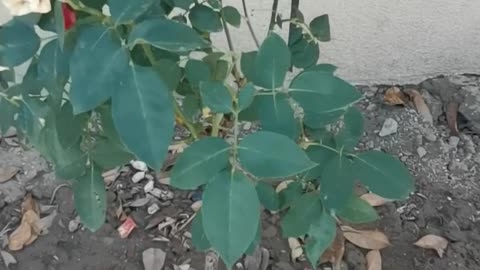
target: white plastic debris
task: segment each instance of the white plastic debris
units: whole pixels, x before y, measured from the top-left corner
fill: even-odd
[[[151,215],[155,214],[160,208],[158,204],[154,203],[155,204],[150,205],[147,209],[148,214]]]

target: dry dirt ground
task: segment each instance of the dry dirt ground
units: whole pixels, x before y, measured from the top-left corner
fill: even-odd
[[[448,78],[439,78],[416,85],[407,86],[421,91],[434,117],[433,125],[425,123],[412,105],[394,107],[383,102],[384,91],[390,86],[359,87],[365,94],[365,99],[357,105],[363,111],[366,124],[365,134],[358,148],[365,149],[380,149],[398,156],[408,167],[415,178],[416,190],[408,200],[391,203],[378,207],[381,218],[376,224],[370,224],[365,227],[379,229],[388,236],[392,245],[382,250],[383,270],[480,270],[480,109],[480,82],[477,76],[456,76]],[[80,228],[70,233],[69,223],[77,217],[72,202],[72,194],[68,187],[59,189],[52,203],[58,207],[58,213],[48,233],[39,237],[35,242],[19,251],[8,251],[17,259],[17,264],[8,266],[13,270],[128,270],[144,269],[142,262],[142,252],[150,247],[159,248],[167,253],[163,269],[175,269],[174,265],[188,264],[194,269],[204,269],[205,253],[196,251],[191,247],[187,226],[181,229],[182,225],[193,213],[190,205],[201,196],[198,192],[179,191],[155,182],[156,187],[173,192],[173,199],[159,200],[160,210],[153,215],[148,215],[146,206],[126,209],[137,224],[137,228],[125,239],[121,239],[116,229],[120,224],[116,216],[118,198],[129,202],[143,196],[144,181],[134,185],[130,179],[133,172],[129,169],[113,183],[108,192],[109,207],[106,224],[96,233]],[[0,166],[14,165],[22,169],[15,178],[0,185],[0,230],[17,228],[20,217],[20,202],[29,191],[41,204],[49,205],[55,187],[63,182],[55,180],[46,162],[34,151],[8,145],[11,141],[2,140],[0,144]],[[310,269],[306,262],[292,262],[289,257],[290,252],[287,241],[281,238],[279,226],[279,216],[264,212],[262,221],[263,229],[261,246],[270,252],[268,269]],[[434,251],[422,249],[412,244],[425,234],[434,234],[445,237],[449,242],[442,259]],[[367,270],[364,250],[347,243],[342,269],[355,270]],[[446,121],[445,112],[448,103],[455,99],[460,103],[458,122],[460,134],[453,137]],[[160,232],[155,225],[152,229],[144,229],[149,224],[158,224],[169,218],[175,219],[175,234],[167,234],[171,229]],[[397,131],[391,130],[392,134],[382,137],[378,134],[387,118],[393,119],[398,125]],[[323,264],[318,269],[331,269],[331,265]],[[7,269],[1,261],[0,269]],[[165,235],[170,241],[161,240]]]

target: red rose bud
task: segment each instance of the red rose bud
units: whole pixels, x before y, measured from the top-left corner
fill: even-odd
[[[62,13],[64,20],[64,29],[67,30],[72,27],[76,20],[76,17],[73,9],[66,3],[61,3]]]

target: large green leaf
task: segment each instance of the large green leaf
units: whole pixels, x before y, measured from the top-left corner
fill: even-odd
[[[222,17],[224,18],[226,22],[238,28],[239,26],[240,28],[241,20],[241,16],[239,12],[235,7],[230,6],[226,6],[222,8],[221,13]]]
[[[369,223],[374,221],[378,219],[379,217],[375,209],[366,201],[357,197],[358,196],[352,196],[345,206],[338,210],[336,213],[341,219],[350,223]]]
[[[79,37],[70,62],[71,80],[70,99],[72,103],[75,113],[80,113],[89,111],[98,106],[109,98],[120,86],[120,79],[129,63],[128,51],[122,45],[120,38],[112,31],[101,25],[92,25],[81,32]]]
[[[330,36],[330,31],[329,18],[328,14],[327,14],[316,17],[310,23],[310,30],[312,33],[318,40],[323,41],[330,41],[331,37]]]
[[[99,137],[97,138],[93,149],[90,154],[92,160],[97,164],[103,169],[111,169],[117,166],[123,165],[127,163],[134,158],[132,154],[126,151],[122,146],[111,140],[106,138]]]
[[[307,68],[317,63],[319,56],[319,46],[313,41],[308,41],[303,37],[293,45],[289,46],[291,51],[292,59],[292,63],[295,67],[300,68]]]
[[[130,48],[137,44],[147,43],[157,48],[173,52],[187,52],[192,50],[205,48],[210,46],[207,42],[203,40],[197,32],[183,23],[176,22],[172,20],[158,19],[150,19],[142,22],[134,26],[129,36],[128,44]]]
[[[228,61],[224,58],[225,54],[217,52],[213,52],[204,57],[203,60],[206,64],[207,63],[212,73],[210,77],[211,80],[221,81],[225,81],[225,80],[229,75],[231,72],[233,65]]]
[[[297,237],[305,235],[308,231],[315,217],[322,213],[322,206],[321,202],[320,197],[317,193],[306,193],[294,202],[286,214],[283,218],[281,222],[282,231],[284,237]]]
[[[352,106],[343,117],[343,125],[341,130],[336,134],[335,139],[336,144],[338,149],[351,150],[356,146],[361,137],[363,133],[363,117],[360,111]]]
[[[191,9],[189,14],[189,18],[193,26],[197,29],[201,31],[208,32],[220,32],[223,28],[219,13],[216,12],[208,6],[200,4],[198,4]]]
[[[313,111],[309,111],[304,109],[304,123],[307,127],[311,128],[316,129],[322,128],[337,121],[346,111],[349,108],[347,107],[343,108],[340,108],[340,109],[327,112],[318,113]]]
[[[241,70],[243,74],[250,82],[254,82],[256,81],[255,60],[257,56],[258,52],[256,51],[252,51],[250,52],[246,52],[242,53],[240,61]]]
[[[130,1],[108,0],[108,4],[110,11],[112,17],[116,25],[117,24],[123,24],[133,22],[137,18],[148,11],[157,0],[142,0]]]
[[[272,32],[271,32],[262,44],[255,59],[254,66],[256,75],[252,81],[257,85],[269,89],[275,89],[282,86],[287,72],[289,70],[291,62],[291,57],[290,52],[284,40],[278,35]]]
[[[182,104],[181,109],[184,115],[187,119],[191,121],[195,121],[196,117],[200,114],[201,108],[201,103],[200,98],[195,95],[191,94],[187,94],[184,99]]]
[[[40,39],[33,29],[19,21],[15,20],[11,20],[10,22],[1,26],[0,31],[0,66],[14,67],[23,63],[32,57],[38,49],[40,45]]]
[[[302,149],[293,141],[286,136],[272,132],[260,131],[247,136],[242,140],[238,146],[238,158],[241,166],[254,175],[263,178],[278,178],[291,176],[309,169],[317,165],[310,160]]]
[[[168,86],[169,90],[173,91],[177,88],[182,76],[182,71],[176,62],[173,61],[169,59],[163,59],[159,62],[153,65],[154,69],[158,72],[159,75],[166,84]]]
[[[348,158],[337,156],[329,161],[326,165],[322,173],[320,180],[320,196],[324,204],[325,208],[336,210],[344,207],[351,197],[353,193],[353,188],[354,178],[352,174],[351,162]]]
[[[293,181],[295,182],[290,182],[285,189],[281,190],[278,194],[279,198],[279,203],[280,209],[284,209],[291,206],[296,200],[302,196],[303,192],[303,187],[302,183],[298,181]]]
[[[326,114],[348,108],[353,103],[360,99],[361,95],[355,88],[355,87],[329,73],[317,71],[308,71],[300,74],[293,80],[290,86],[289,92],[292,98],[297,101],[304,110],[310,112]]]
[[[203,105],[208,106],[213,112],[222,113],[228,113],[233,111],[232,102],[233,102],[232,97],[227,87],[222,82],[218,81],[209,81],[207,82],[202,82],[200,85],[200,93],[202,100]]]
[[[240,87],[238,94],[237,93],[238,98],[237,103],[238,107],[238,111],[240,111],[244,110],[249,107],[252,103],[255,97],[255,94],[256,90],[253,84],[252,83],[248,83],[241,88]]]
[[[170,174],[172,185],[178,188],[185,189],[194,189],[201,185],[205,184],[211,181],[216,174],[228,166],[228,159],[230,146],[224,139],[213,137],[206,137],[195,142],[187,148],[185,150],[178,158]]]
[[[72,106],[70,102],[65,102],[59,111],[56,115],[55,122],[60,145],[64,147],[68,147],[76,143],[80,140],[82,133],[83,128],[88,120],[89,115],[87,114],[74,115]]]
[[[313,217],[314,219],[308,231],[308,237],[305,243],[305,252],[307,258],[311,264],[313,269],[316,269],[318,260],[323,253],[331,244],[335,238],[336,234],[336,224],[335,219],[331,216],[325,211],[320,214],[318,213]]]
[[[272,95],[257,95],[253,105],[256,109],[258,117],[260,121],[263,130],[269,131],[282,134],[292,139],[296,139],[300,133],[300,127],[299,122],[294,117],[294,111],[290,104],[286,95],[282,93],[272,93]]]
[[[62,50],[57,39],[54,39],[43,46],[39,57],[37,66],[38,70],[38,76],[40,80],[46,81],[50,83],[58,83],[63,86],[68,80],[70,75],[69,69],[69,65],[70,55],[66,50]]]
[[[14,120],[15,114],[17,113],[18,109],[17,107],[6,100],[2,98],[0,98],[0,134],[4,133],[5,132],[10,128],[8,127],[14,126],[15,121]]]
[[[414,190],[413,180],[407,168],[395,157],[379,151],[369,151],[358,154],[354,159],[354,162],[352,170],[356,179],[357,179],[367,187],[371,191],[382,197],[390,199],[404,199],[408,197],[409,193]]]
[[[256,190],[260,201],[265,208],[269,210],[275,211],[279,209],[280,203],[278,195],[271,185],[271,184],[264,182],[258,182],[256,186]]]
[[[232,173],[229,169],[219,173],[212,182],[207,185],[203,195],[203,203],[202,210],[204,230],[207,237],[212,246],[220,255],[229,270],[235,262],[248,248],[253,241],[257,233],[260,216],[260,204],[253,183],[242,173],[237,171]]]
[[[203,223],[202,212],[201,208],[196,214],[192,222],[190,232],[191,230],[192,238],[192,243],[195,248],[199,250],[205,250],[210,249],[211,245],[206,236],[203,227]]]
[[[73,184],[74,202],[75,208],[80,217],[82,224],[91,231],[95,231],[103,225],[105,220],[106,206],[106,193],[103,178],[100,171],[92,166],[89,170],[87,174],[76,179]]]
[[[190,6],[194,3],[194,0],[172,0],[174,6],[181,8],[185,10],[189,10]]]
[[[153,69],[134,65],[130,65],[126,71],[119,76],[122,80],[121,86],[112,97],[112,113],[115,126],[122,140],[130,151],[154,169],[159,170],[167,153],[167,150],[173,135],[174,127],[173,101],[169,94],[168,87],[160,78]]]
[[[308,180],[315,179],[321,176],[327,164],[327,162],[334,158],[338,154],[330,148],[335,149],[335,145],[332,139],[322,142],[324,146],[316,145],[312,145],[308,147],[305,151],[310,159],[318,164],[318,165],[313,168],[304,174],[303,177]]]
[[[326,63],[323,63],[307,68],[306,71],[320,71],[329,73],[333,74],[336,70],[338,68],[334,65]]]
[[[211,75],[211,71],[208,64],[202,61],[193,59],[191,59],[186,63],[185,68],[185,75],[188,80],[190,84],[196,87],[203,81],[207,81],[210,79]]]

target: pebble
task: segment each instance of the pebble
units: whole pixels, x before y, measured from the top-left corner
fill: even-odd
[[[376,104],[372,103],[373,104],[369,104],[366,109],[368,111],[372,111],[376,110],[377,106]]]
[[[148,169],[148,167],[145,162],[141,161],[133,161],[133,159],[130,163],[132,167],[139,171],[146,172]]]
[[[144,192],[147,193],[151,192],[154,188],[154,181],[148,181],[148,182],[144,187]]]
[[[427,141],[431,142],[435,142],[437,140],[437,136],[435,134],[435,129],[431,127],[422,127],[420,128],[421,132]]]
[[[480,153],[476,154],[476,155],[473,160],[475,160],[473,161],[480,165]]]
[[[150,205],[147,209],[148,214],[151,215],[155,214],[157,212],[159,212],[157,211],[161,209],[160,208],[158,204],[154,203],[155,204]]]
[[[421,135],[417,135],[416,138],[416,142],[417,146],[419,146],[423,145],[423,136]]]
[[[458,145],[460,141],[460,138],[456,136],[451,136],[449,139],[449,145],[454,148],[456,148]]]
[[[476,153],[475,145],[471,137],[467,135],[462,134],[462,139],[464,142],[464,148],[466,152],[472,154]]]
[[[163,201],[167,201],[173,199],[174,195],[173,192],[172,192],[168,190],[163,190],[158,188],[154,188],[150,193],[151,194],[157,198],[161,199]]]
[[[396,133],[398,128],[398,124],[395,120],[391,118],[387,118],[384,123],[380,132],[379,131],[379,136],[382,137],[383,137]]]
[[[448,170],[454,172],[462,173],[463,172],[467,172],[468,170],[468,166],[462,162],[456,161],[457,160],[452,160],[448,165]]]
[[[133,183],[137,183],[141,181],[141,180],[145,178],[145,172],[142,171],[140,172],[135,173],[132,177],[132,181]]]
[[[372,141],[368,141],[366,144],[367,149],[373,149],[375,146],[374,142]]]
[[[420,158],[424,157],[427,153],[428,152],[424,149],[426,148],[420,147],[418,147],[417,150],[417,152]]]
[[[251,129],[252,125],[252,123],[250,122],[245,122],[243,126],[243,130],[247,131]]]

